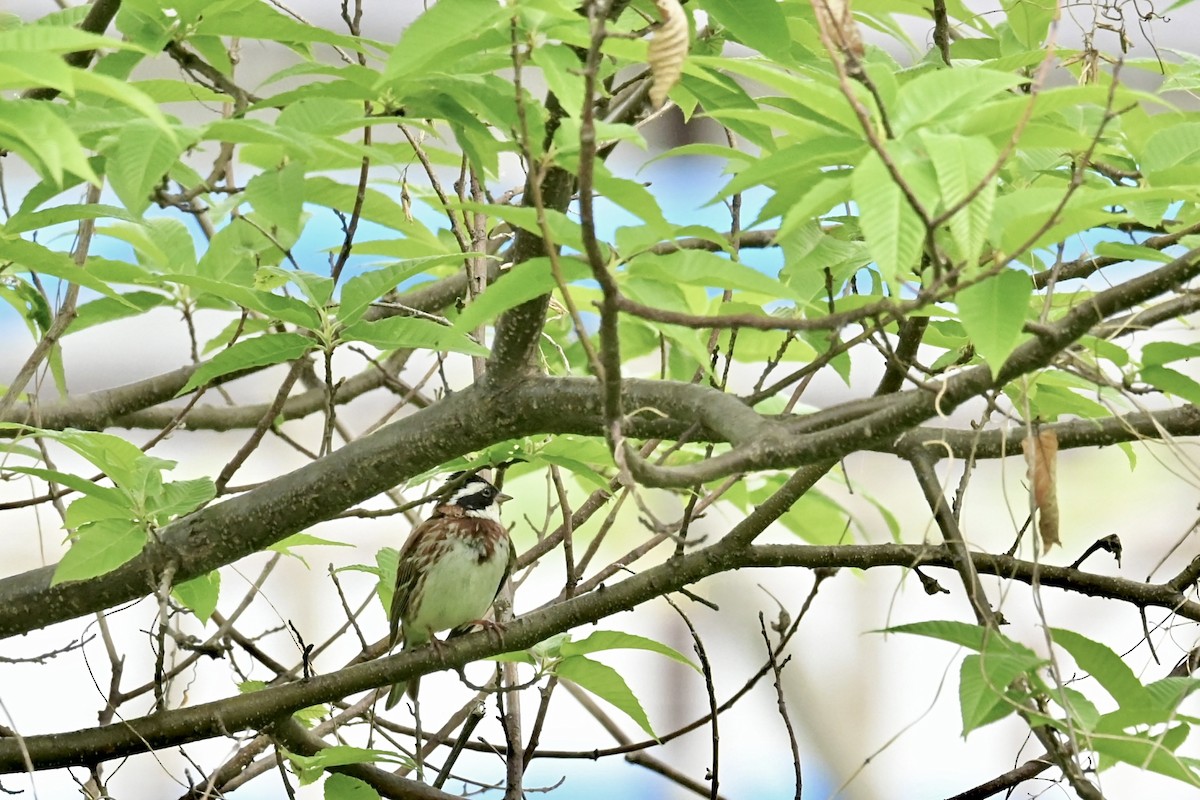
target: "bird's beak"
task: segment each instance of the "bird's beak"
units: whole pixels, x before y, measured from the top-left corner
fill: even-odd
[[[512,496],[503,493],[499,493],[495,498],[497,503],[501,504],[505,502],[513,499]]]

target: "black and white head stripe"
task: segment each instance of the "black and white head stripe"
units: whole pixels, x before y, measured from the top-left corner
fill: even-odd
[[[482,510],[508,499],[508,495],[502,495],[496,487],[479,475],[475,474],[468,477],[463,484],[453,491],[445,502],[449,505],[456,505],[470,511]],[[455,473],[450,477],[449,482],[453,482],[460,477],[462,473]]]

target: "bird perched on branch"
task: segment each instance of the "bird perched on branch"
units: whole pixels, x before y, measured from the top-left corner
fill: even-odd
[[[452,628],[451,636],[460,635],[476,624],[493,625],[483,620],[515,564],[515,552],[507,531],[500,520],[500,504],[510,499],[480,475],[470,475],[455,489],[451,489],[462,476],[462,472],[452,474],[445,489],[449,496],[436,507],[432,515],[413,530],[400,552],[395,588],[390,611],[389,649],[402,641],[405,651],[429,643],[440,645],[434,633]],[[406,693],[415,700],[420,678],[412,678],[405,684],[393,685],[385,706],[392,709]]]

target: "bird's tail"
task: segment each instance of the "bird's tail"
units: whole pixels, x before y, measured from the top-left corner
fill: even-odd
[[[419,688],[420,678],[417,676],[405,682],[393,684],[391,688],[385,703],[385,709],[390,709],[398,705],[406,694],[413,700],[416,701]],[[402,651],[409,649],[419,643],[410,642],[405,639],[402,645]]]
[[[420,680],[419,677],[415,677],[404,683],[393,684],[390,691],[385,704],[385,709],[390,709],[397,705],[403,698],[406,694],[415,701],[418,693]]]

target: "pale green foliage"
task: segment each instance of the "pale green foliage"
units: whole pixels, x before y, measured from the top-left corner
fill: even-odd
[[[1168,263],[1199,243],[1200,117],[1173,91],[1200,89],[1200,56],[1187,52],[1125,63],[1149,89],[1132,89],[1098,53],[1054,48],[1051,33],[1068,20],[1051,0],[1014,0],[984,15],[951,1],[945,54],[906,33],[928,10],[900,0],[863,3],[857,21],[895,46],[867,48],[861,59],[826,49],[809,0],[694,0],[690,52],[669,98],[685,120],[721,125],[728,137],[664,148],[647,138],[644,108],[620,114],[644,72],[653,2],[636,0],[607,23],[590,92],[582,57],[593,44],[591,23],[572,0],[439,0],[414,19],[395,42],[310,26],[264,0],[124,0],[109,37],[79,31],[80,9],[27,24],[0,18],[0,148],[38,181],[14,197],[0,231],[0,294],[36,340],[46,339],[50,377],[69,405],[61,337],[142,318],[217,317],[220,334],[191,343],[200,363],[165,394],[196,396],[242,375],[307,359],[319,373],[336,358],[377,364],[406,351],[422,370],[469,363],[481,374],[503,315],[544,295],[554,296],[529,371],[573,378],[599,372],[589,353],[617,345],[622,377],[704,384],[744,399],[770,425],[796,422],[795,402],[818,368],[845,380],[890,358],[903,331],[920,327],[899,389],[934,392],[983,363],[994,381],[972,395],[1021,424],[1098,420],[1144,405],[1200,404],[1200,385],[1186,367],[1200,347],[1094,327],[1032,366],[1028,350],[1109,286]],[[1142,680],[1108,647],[1066,630],[1051,630],[1056,658],[1067,656],[1100,686],[1066,686],[1029,646],[973,624],[929,622],[893,628],[965,646],[958,693],[964,734],[1012,714],[1071,735],[1104,768],[1118,762],[1200,785],[1196,762],[1177,754],[1195,720],[1178,712],[1192,679]],[[176,464],[145,453],[127,432],[48,430],[10,423],[4,475],[26,475],[69,493],[62,522],[71,543],[53,575],[54,584],[105,576],[139,556],[164,527],[215,500],[227,480],[163,478]],[[621,468],[599,423],[594,433],[427,444],[438,465],[409,481],[508,461],[510,478],[559,469],[586,491],[617,492]],[[656,737],[633,681],[590,655],[613,647],[649,651],[696,668],[674,649],[633,634],[601,631],[506,657],[595,693]],[[850,481],[838,471],[778,516],[782,528],[810,545],[850,544],[870,527],[840,500]],[[670,165],[701,157],[724,165],[723,185],[707,187],[681,212],[636,170],[580,161],[599,148]],[[785,487],[788,469],[740,469],[694,486],[698,494],[719,489],[726,509],[746,517]],[[523,168],[538,187],[586,175],[592,195],[628,225],[585,218],[578,201],[535,201]],[[305,783],[333,765],[403,761],[389,751],[336,746],[290,762]],[[244,86],[230,54],[231,39],[287,57],[287,65],[255,86]],[[220,601],[220,571],[176,583],[172,596],[206,624]],[[405,307],[396,288],[444,286],[465,268],[486,286],[460,287],[434,309]],[[373,574],[383,608],[389,608],[398,554],[387,547],[351,570]],[[662,458],[666,468],[703,464],[741,444],[686,442]],[[596,277],[608,277],[627,303],[610,342],[595,332],[607,290]],[[867,487],[849,487],[897,542],[916,542]],[[343,227],[318,258],[298,264],[305,234],[336,218]],[[328,800],[378,797],[367,783],[333,774],[324,783]],[[696,209],[725,203],[740,238],[687,218]],[[87,230],[127,259],[72,252],[68,231]],[[27,438],[38,437],[87,462],[85,469],[56,468]],[[291,555],[291,547],[342,544],[301,532],[267,547]],[[84,290],[78,308],[56,318],[62,285]],[[754,389],[727,380],[733,364],[759,369]],[[318,376],[332,416],[339,383],[331,368]],[[99,54],[89,67],[70,66],[61,56],[92,48]],[[885,449],[892,443],[866,431],[855,448]],[[783,264],[764,268],[749,251],[769,248]],[[657,408],[623,409],[640,420],[672,415]],[[518,257],[511,241],[550,241]],[[103,187],[103,203],[81,202],[87,186]],[[332,417],[317,456],[334,450]],[[284,417],[268,415],[260,428],[279,431]],[[773,386],[799,364],[815,366]]]

